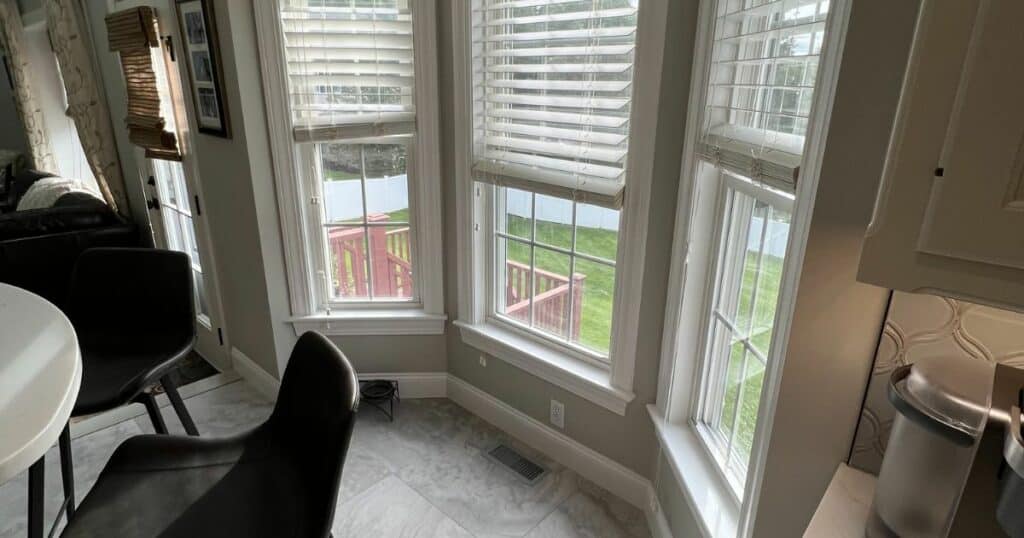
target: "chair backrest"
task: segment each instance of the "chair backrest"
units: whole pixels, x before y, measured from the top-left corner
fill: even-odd
[[[186,254],[174,251],[144,248],[95,248],[84,251],[78,258],[72,277],[67,313],[79,332],[118,333],[129,337],[157,333],[169,339],[195,339],[195,312],[190,259]]]
[[[311,330],[300,337],[291,354],[281,384],[274,410],[266,425],[273,431],[273,435],[287,446],[306,477],[311,481],[313,490],[308,492],[308,498],[324,504],[313,508],[315,513],[324,519],[311,523],[311,528],[322,527],[323,535],[329,533],[341,480],[342,471],[355,421],[359,398],[359,386],[355,371],[345,356],[328,338]]]

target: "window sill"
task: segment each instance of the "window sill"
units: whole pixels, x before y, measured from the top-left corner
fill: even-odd
[[[733,496],[729,486],[721,477],[715,463],[703,447],[696,431],[691,426],[672,423],[665,419],[656,405],[651,404],[647,406],[665,457],[704,535],[709,536],[736,536],[740,507]]]
[[[296,335],[312,330],[328,335],[344,336],[361,335],[424,335],[443,334],[447,316],[443,314],[430,314],[418,309],[391,309],[387,310],[362,310],[343,312],[333,312],[329,315],[321,314],[293,317],[287,321],[293,325]]]
[[[620,415],[624,415],[627,405],[636,396],[632,393],[612,386],[609,371],[578,359],[505,329],[488,324],[471,324],[461,321],[455,321],[461,332],[461,337],[466,344],[505,361],[549,382]]]

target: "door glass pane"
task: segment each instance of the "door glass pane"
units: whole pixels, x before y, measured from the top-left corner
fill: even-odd
[[[194,289],[197,314],[207,316],[209,312],[206,288],[193,219],[189,210],[187,186],[185,182],[184,170],[180,162],[157,160],[152,160],[157,192],[161,197],[161,214],[164,233],[163,242],[166,248],[188,254],[193,270]],[[165,200],[176,202],[181,205],[169,204]]]

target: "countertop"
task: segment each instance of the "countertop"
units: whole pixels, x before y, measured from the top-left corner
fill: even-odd
[[[845,464],[840,464],[804,534],[804,538],[863,538],[875,488],[877,477],[850,467]]]

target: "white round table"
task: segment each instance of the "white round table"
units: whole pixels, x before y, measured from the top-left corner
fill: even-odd
[[[41,498],[41,491],[32,492],[33,485],[42,486],[42,457],[58,439],[70,416],[78,394],[82,372],[82,364],[75,331],[66,316],[56,307],[41,297],[19,288],[0,283],[0,484],[31,467],[29,528],[33,529],[33,519],[41,522],[42,513],[32,506],[33,497]]]

